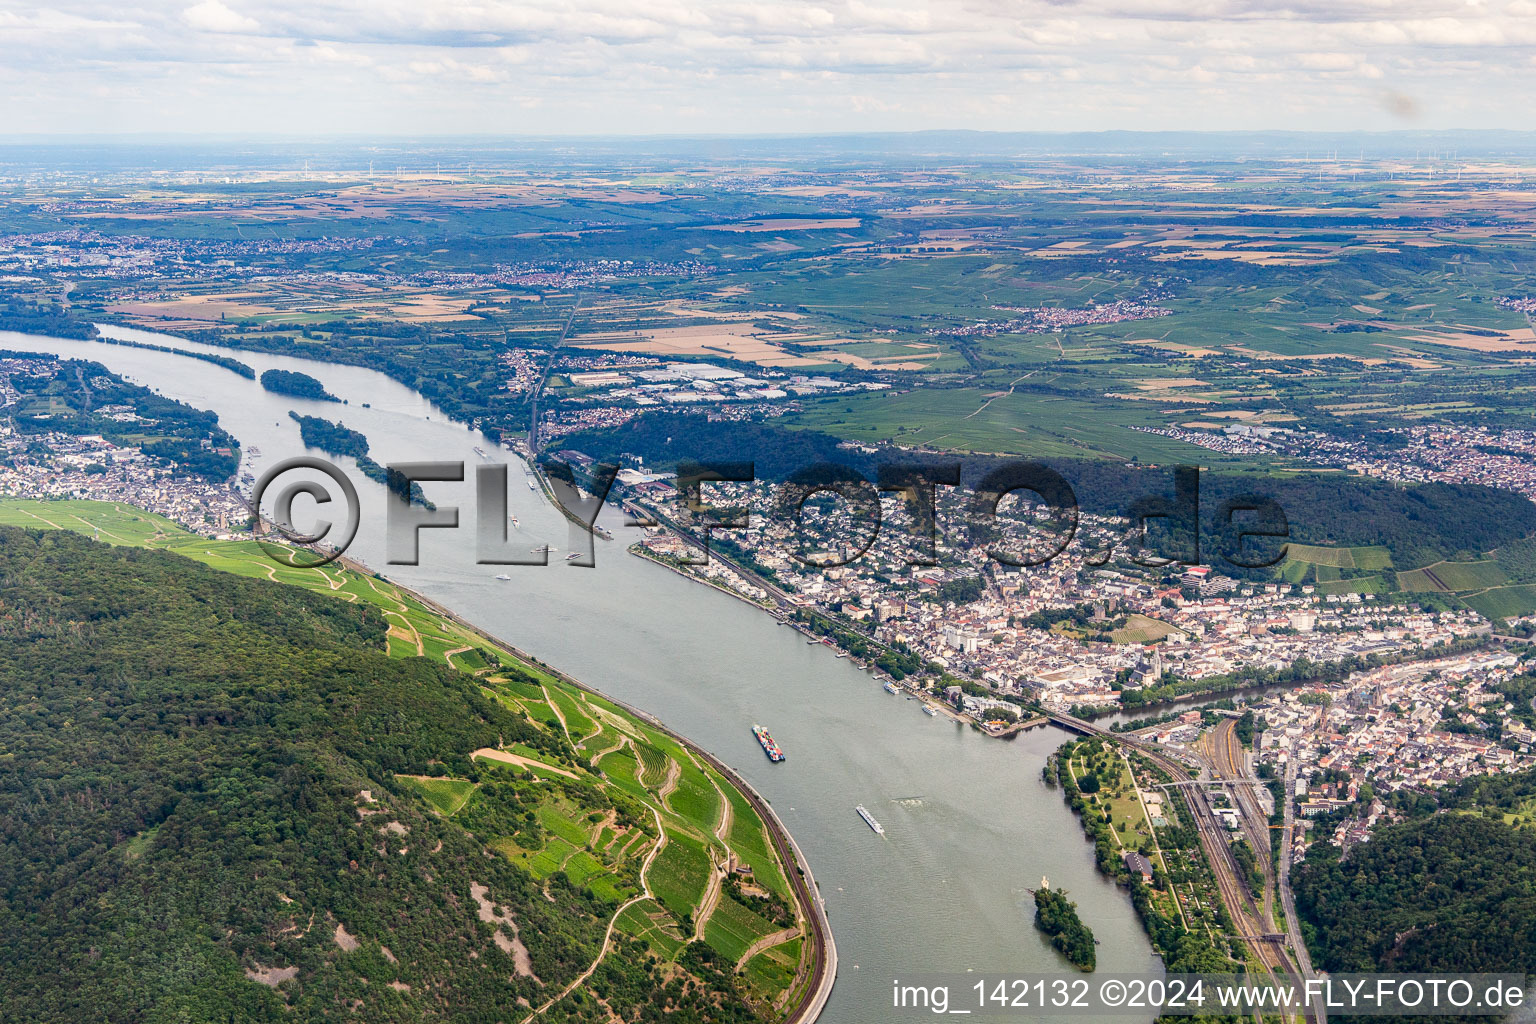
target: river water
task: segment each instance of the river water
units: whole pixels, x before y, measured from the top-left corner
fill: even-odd
[[[1099,939],[1098,970],[1143,973],[1158,968],[1128,896],[1096,873],[1092,847],[1058,792],[1041,783],[1042,763],[1066,734],[1043,727],[1002,742],[921,712],[921,703],[886,694],[872,677],[758,610],[625,552],[623,518],[610,508],[601,521],[617,535],[614,544],[598,540],[595,569],[565,565],[569,524],[524,478],[520,462],[482,435],[450,421],[421,395],[375,371],[328,363],[211,348],[168,336],[107,327],[109,334],[180,348],[232,355],[256,369],[296,369],[318,378],[347,405],[283,397],[212,363],[143,349],[0,332],[0,347],[92,359],[169,397],[217,412],[222,426],[240,440],[253,471],[305,450],[289,410],[325,417],[366,433],[376,461],[462,460],[472,481],[477,447],[511,464],[509,505],[529,546],[551,544],[551,566],[502,568],[475,565],[473,484],[423,483],[438,507],[459,506],[461,530],[422,530],[420,566],[386,565],[383,488],[360,475],[349,459],[334,460],[349,472],[362,500],[362,528],[348,553],[481,627],[620,700],[644,709],[740,771],[773,805],[801,847],[820,886],[841,958],[838,980],[822,1020],[834,1024],[883,1024],[890,1019],[891,979],[921,971],[1070,972],[1033,926],[1032,889],[1043,877],[1068,890]],[[769,764],[748,730],[757,721],[770,728],[788,759]],[[886,826],[879,838],[854,813],[861,802]]]

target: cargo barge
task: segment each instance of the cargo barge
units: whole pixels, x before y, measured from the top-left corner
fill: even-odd
[[[883,836],[885,833],[883,826],[871,815],[863,805],[857,805],[855,809],[858,814],[875,833]]]
[[[776,763],[785,760],[785,756],[766,729],[755,723],[752,729],[753,734],[762,747],[765,753],[771,761]]]

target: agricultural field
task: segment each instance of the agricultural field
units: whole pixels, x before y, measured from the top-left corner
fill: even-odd
[[[439,814],[449,817],[464,807],[478,787],[478,783],[465,779],[423,776],[395,776],[406,784],[421,793]]]
[[[1428,591],[1451,592],[1472,591],[1501,586],[1509,582],[1508,577],[1495,560],[1482,560],[1471,562],[1438,562],[1410,572],[1398,574],[1399,587],[1405,591]]]
[[[702,941],[735,964],[759,940],[775,939],[753,956],[756,966],[740,963],[742,993],[760,1008],[777,1006],[812,966],[800,938],[808,931],[798,911],[786,910],[793,925],[786,929],[729,894],[722,881],[728,872],[788,909],[794,898],[759,816],[743,794],[677,740],[603,698],[524,660],[437,612],[387,581],[335,564],[304,568],[277,565],[256,542],[216,541],[198,537],[169,520],[131,507],[103,502],[18,500],[0,498],[0,524],[74,531],[108,543],[169,551],[229,572],[284,583],[376,609],[390,625],[386,639],[391,657],[424,658],[449,670],[473,663],[483,691],[539,727],[538,740],[446,757],[444,775],[394,777],[402,793],[416,794],[438,815],[455,817],[546,888],[556,878],[620,909],[616,926],[666,960],[675,960],[689,941]]]
[[[1289,543],[1286,548],[1286,557],[1277,568],[1279,579],[1290,584],[1314,583],[1321,594],[1388,594],[1397,588],[1390,573],[1392,566],[1391,556],[1386,548],[1377,546],[1334,547]],[[1404,574],[1397,575],[1399,581]]]
[[[62,191],[48,204],[26,191],[0,196],[0,223],[22,231],[90,231],[141,255],[144,237],[225,255],[250,245],[273,273],[256,279],[189,273],[181,261],[138,283],[74,273],[60,315],[167,331],[222,347],[318,357],[378,369],[425,393],[450,415],[497,435],[525,431],[536,408],[557,420],[601,409],[649,418],[677,411],[632,387],[619,398],[571,385],[571,374],[637,358],[727,365],[786,395],[750,410],[789,428],[821,430],[843,439],[937,450],[1290,471],[1306,463],[1221,444],[1220,430],[1237,423],[1353,433],[1431,421],[1526,424],[1536,412],[1536,388],[1525,369],[1536,348],[1531,320],[1498,299],[1530,293],[1531,208],[1511,192],[1491,209],[1485,191],[1402,179],[1393,167],[1320,182],[1289,161],[1230,164],[1204,175],[1159,160],[1122,156],[1093,162],[1091,186],[1071,158],[955,164],[921,173],[899,163],[865,174],[792,159],[734,189],[700,187],[714,169],[595,163],[579,176],[536,175],[522,166],[416,177],[229,183],[139,182],[109,204],[88,189]],[[27,303],[55,302],[61,280],[0,285]],[[881,390],[833,395],[792,384],[798,374]],[[1206,447],[1152,431],[1205,431],[1218,442]],[[530,373],[509,385],[516,361]]]
[[[1286,560],[1277,567],[1281,579],[1291,584],[1314,583],[1321,594],[1395,594],[1414,599],[1443,599],[1466,606],[1493,620],[1522,616],[1536,612],[1536,586],[1522,581],[1532,579],[1531,542],[1520,541],[1481,559],[1462,561],[1438,561],[1418,568],[1393,570],[1390,554],[1382,547],[1332,548],[1289,543]]]
[[[1529,615],[1536,611],[1536,585],[1524,584],[1494,588],[1463,596],[1463,602],[1488,618],[1496,620]]]
[[[1354,568],[1380,570],[1391,567],[1390,555],[1385,548],[1379,547],[1332,548],[1293,543],[1287,545],[1287,560],[1334,568]]]
[[[1018,454],[1034,458],[1090,458],[1195,463],[1210,462],[1211,452],[1174,440],[1128,428],[1154,424],[1156,410],[1133,408],[1109,419],[1102,407],[1055,396],[1045,397],[976,388],[941,389],[929,388],[899,394],[825,399],[810,406],[790,424],[869,442],[885,440],[946,451]]]
[[[1125,627],[1112,631],[1111,635],[1113,642],[1123,644],[1148,644],[1167,636],[1179,634],[1180,630],[1162,621],[1139,614],[1134,614],[1128,617]]]

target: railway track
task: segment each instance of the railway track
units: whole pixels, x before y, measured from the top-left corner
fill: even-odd
[[[837,959],[831,929],[800,852],[775,813],[751,786],[732,769],[703,750],[689,745],[690,749],[733,784],[758,814],[783,863],[786,877],[803,907],[811,934],[808,938],[813,944],[811,975],[802,993],[786,1013],[785,1024],[811,1024],[816,1021],[824,1007],[836,975]]]
[[[1223,905],[1233,928],[1256,962],[1272,974],[1283,976],[1299,988],[1304,980],[1286,951],[1286,934],[1267,931],[1262,925],[1263,917],[1231,853],[1227,831],[1217,818],[1205,790],[1199,785],[1188,784],[1199,782],[1185,766],[1155,746],[1123,734],[1113,734],[1074,716],[1051,712],[1048,717],[1058,724],[1085,735],[1105,738],[1127,743],[1168,774],[1172,782],[1185,784],[1172,787],[1182,795],[1194,819],[1197,835],[1211,867]],[[1264,851],[1267,858],[1268,841],[1266,832]],[[1307,1018],[1318,1020],[1310,1011]]]
[[[1268,818],[1263,812],[1250,785],[1235,784],[1227,787],[1243,826],[1243,830],[1255,854],[1256,860],[1264,875],[1263,921],[1273,921],[1273,901],[1277,884],[1271,849]],[[1214,778],[1220,781],[1238,783],[1251,781],[1241,743],[1236,734],[1236,722],[1225,718],[1202,741]]]

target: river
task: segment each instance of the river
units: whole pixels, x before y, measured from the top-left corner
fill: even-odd
[[[597,541],[596,569],[567,566],[568,525],[558,511],[525,485],[520,462],[482,435],[450,421],[424,397],[375,371],[329,363],[213,348],[162,335],[107,327],[109,334],[167,346],[232,355],[260,372],[272,367],[306,372],[347,405],[283,397],[213,363],[143,349],[0,332],[0,348],[88,358],[174,399],[217,412],[222,426],[240,440],[253,471],[305,450],[288,410],[339,420],[367,435],[376,461],[462,460],[472,481],[477,447],[511,464],[509,505],[529,546],[549,542],[551,566],[499,568],[475,565],[473,484],[422,484],[438,507],[459,506],[461,530],[422,530],[420,566],[386,566],[383,488],[360,475],[348,459],[333,460],[350,472],[363,506],[361,528],[349,554],[444,605],[483,629],[659,719],[740,771],[772,804],[801,847],[820,886],[839,951],[839,977],[822,1019],[830,1024],[885,1024],[893,978],[920,971],[1071,971],[1033,926],[1032,889],[1043,876],[1069,892],[1099,939],[1098,970],[1146,973],[1158,964],[1127,895],[1096,873],[1093,850],[1059,793],[1041,782],[1042,763],[1066,734],[1046,727],[1001,742],[922,712],[920,703],[887,694],[869,675],[744,603],[626,553],[622,516],[607,509],[602,520],[618,541]],[[788,757],[782,765],[768,763],[748,730],[755,721],[768,726]],[[886,826],[885,838],[877,837],[854,813],[861,802]]]

